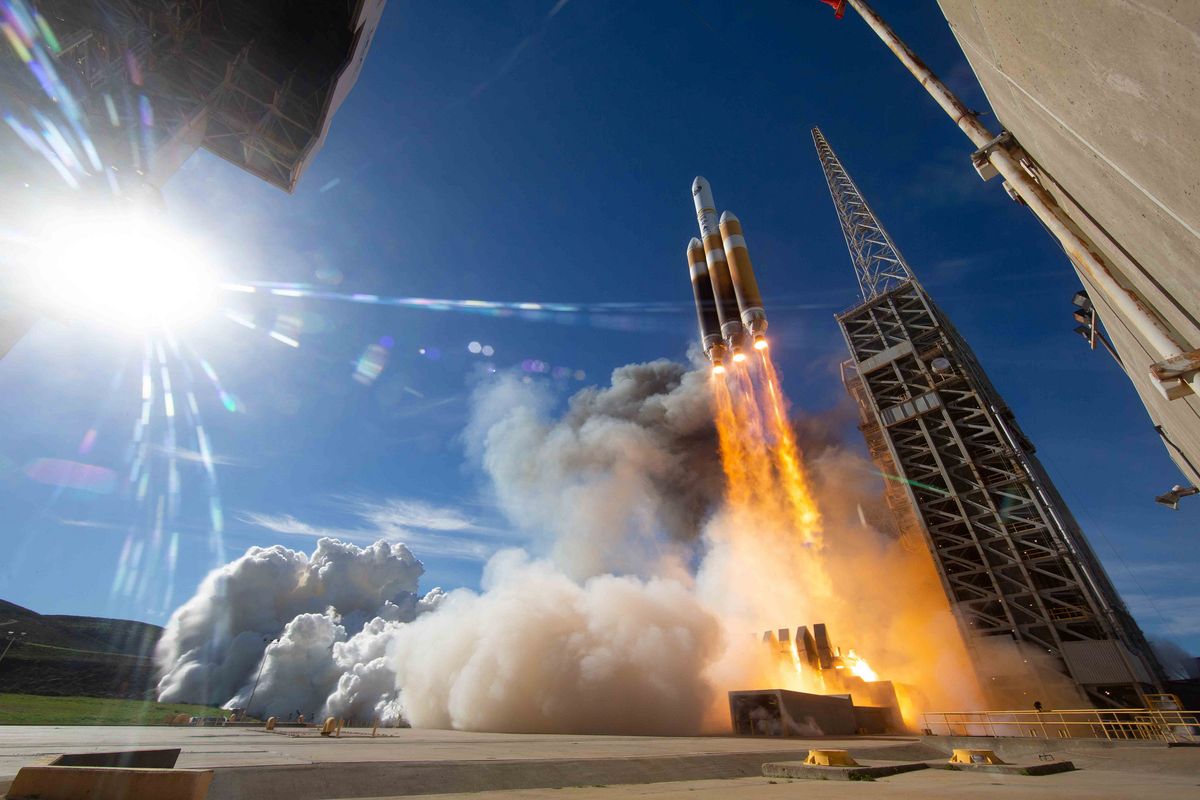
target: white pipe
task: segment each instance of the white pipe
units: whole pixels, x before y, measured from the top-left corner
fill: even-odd
[[[1108,303],[1122,314],[1161,361],[1181,354],[1190,349],[1176,339],[1163,322],[1134,290],[1121,285],[1104,259],[1092,249],[1092,245],[1071,228],[1064,213],[1051,195],[1031,177],[1003,146],[993,146],[986,152],[989,161],[1058,240],[1073,263],[1105,297]],[[978,148],[985,148],[995,137],[959,99],[896,34],[886,22],[863,0],[848,0],[848,2]]]

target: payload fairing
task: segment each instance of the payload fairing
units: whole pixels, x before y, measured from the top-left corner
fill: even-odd
[[[718,219],[710,186],[702,176],[693,181],[692,191],[701,237],[691,239],[686,250],[703,348],[717,374],[725,372],[727,355],[734,362],[745,361],[744,343],[749,335],[755,349],[765,349],[767,321],[740,223],[735,215],[727,211]]]

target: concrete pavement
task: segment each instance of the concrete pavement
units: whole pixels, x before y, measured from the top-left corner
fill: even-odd
[[[862,737],[808,740],[735,737],[654,737],[500,734],[390,728],[374,739],[361,730],[350,731],[340,739],[321,738],[313,730],[267,733],[259,729],[140,727],[46,727],[0,726],[0,793],[19,768],[51,754],[145,748],[181,747],[180,767],[217,769],[209,800],[242,797],[330,800],[337,798],[381,798],[419,795],[480,800],[551,797],[584,800],[604,796],[671,798],[742,797],[766,800],[819,789],[821,797],[855,796],[867,792],[883,797],[1079,797],[1112,798],[1152,795],[1200,799],[1200,748],[1170,748],[1158,743],[1116,745],[1085,740],[994,740],[994,747],[1007,761],[1035,764],[1047,758],[1073,761],[1081,771],[1045,777],[990,775],[933,769],[883,778],[869,784],[792,782],[761,777],[762,763],[802,759],[809,748],[846,749],[863,763],[927,761],[935,766],[945,761],[952,747],[967,745],[949,737]]]

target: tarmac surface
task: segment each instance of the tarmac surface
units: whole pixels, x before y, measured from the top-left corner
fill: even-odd
[[[1010,762],[1036,764],[1049,758],[1074,761],[1079,771],[1042,777],[957,772],[941,769],[952,746],[966,746],[946,737],[862,737],[812,740],[735,737],[648,737],[498,734],[389,728],[373,739],[368,731],[346,731],[340,739],[321,738],[315,731],[217,728],[0,726],[0,795],[20,767],[56,754],[167,747],[182,748],[178,768],[216,768],[217,774],[208,800],[238,797],[307,799],[428,797],[490,800],[549,797],[584,800],[601,797],[674,798],[791,798],[802,792],[824,797],[930,798],[971,796],[975,798],[1119,798],[1149,796],[1200,799],[1200,747],[1169,748],[1160,744],[1110,745],[1104,742],[1017,740],[995,740],[997,752]],[[762,763],[802,759],[809,748],[847,749],[858,761],[874,763],[926,761],[935,768],[886,777],[869,783],[795,781],[761,776]]]

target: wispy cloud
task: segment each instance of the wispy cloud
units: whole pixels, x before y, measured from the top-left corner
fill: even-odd
[[[66,526],[104,530],[119,531],[128,531],[131,526],[127,523],[121,523],[99,520],[73,519],[64,519],[60,518],[56,522]]]
[[[381,528],[392,527],[412,527],[443,531],[458,531],[472,528],[472,521],[456,509],[436,506],[414,500],[392,499],[379,504],[363,504],[358,511],[364,518]]]
[[[1145,627],[1164,634],[1183,637],[1200,635],[1200,595],[1187,595],[1151,598],[1144,594],[1132,594],[1127,593],[1124,598],[1130,610],[1142,623]]]
[[[546,31],[549,23],[571,0],[557,0],[541,22],[536,30],[523,38],[512,48],[501,62],[494,73],[479,83],[469,92],[467,96],[451,104],[450,107],[457,107],[477,98],[487,90],[490,86],[503,77],[515,66],[519,63],[524,52],[541,39]]]
[[[167,456],[173,457],[179,460],[198,463],[204,463],[204,457],[200,452],[178,447],[172,448],[159,446],[154,449]],[[247,463],[227,456],[213,455],[211,459],[213,464],[219,466],[243,466]]]
[[[238,516],[243,522],[281,534],[303,536],[317,538],[328,536],[340,538],[344,540],[352,537],[357,539],[370,534],[366,531],[354,531],[314,526],[299,520],[291,515],[285,514],[274,515],[256,512],[239,512]]]
[[[382,539],[406,544],[418,555],[484,561],[497,550],[516,542],[511,532],[481,525],[458,509],[410,499],[394,498],[378,501],[361,498],[338,498],[348,511],[366,524],[361,527],[344,528],[318,526],[303,521],[290,514],[271,514],[247,511],[239,512],[237,516],[241,521],[279,534],[312,538],[330,537],[357,543],[369,543]]]

